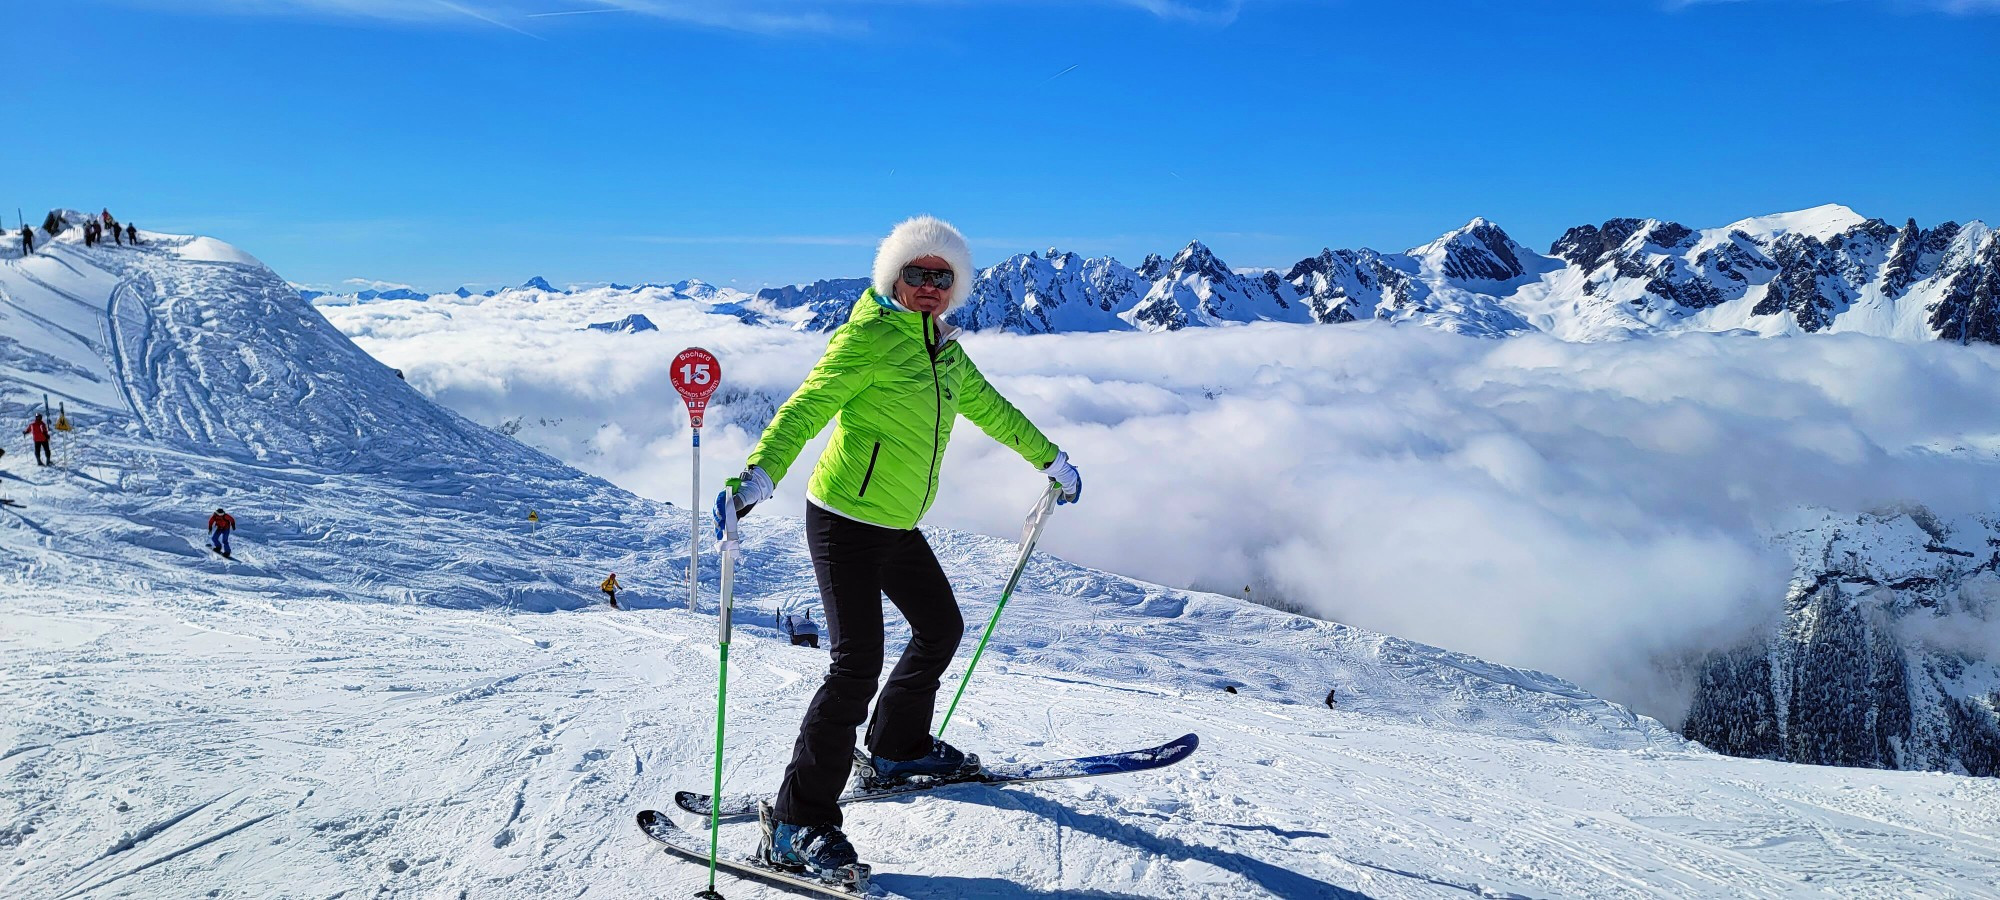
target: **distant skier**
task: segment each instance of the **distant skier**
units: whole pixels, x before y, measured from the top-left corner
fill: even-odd
[[[103,208],[101,212],[102,225],[106,228],[110,228],[114,225],[115,221],[112,215],[108,212],[108,208]]]
[[[37,413],[22,433],[31,436],[35,457],[38,465],[52,465],[52,453],[50,447],[50,431],[44,420],[43,414]]]
[[[948,580],[917,524],[935,500],[938,471],[954,423],[961,414],[1058,483],[1063,504],[1079,499],[1080,476],[1065,454],[987,382],[943,319],[969,296],[975,272],[966,240],[951,225],[927,215],[898,224],[878,248],[871,287],[862,294],[805,381],[776,413],[748,458],[735,493],[718,494],[715,513],[742,516],[770,497],[806,443],[838,418],[807,486],[806,537],[826,615],[832,656],[827,676],[810,703],[765,828],[760,854],[771,864],[804,869],[820,879],[850,882],[867,871],[843,831],[838,799],[854,764],[855,730],[868,716],[884,660],[883,594],[906,618],[913,634],[876,702],[865,740],[878,777],[945,776],[977,771],[978,761],[930,734],[939,682],[963,635],[963,620]]]
[[[1336,707],[1335,689],[1330,688],[1325,698],[1324,702],[1327,708],[1332,709]]]
[[[614,609],[621,609],[616,598],[616,592],[621,588],[614,571],[600,584],[600,588],[606,595],[610,606]]]
[[[219,507],[208,521],[212,549],[221,555],[233,559],[230,543],[230,534],[236,526],[235,518]]]
[[[135,225],[127,223],[125,227],[127,240],[128,244],[135,247],[139,245],[138,233]]]
[[[34,234],[32,228],[24,225],[20,230],[20,238],[22,245],[22,256],[31,255],[34,251]]]
[[[807,610],[802,618],[788,613],[785,618],[785,629],[793,646],[808,646],[815,649],[819,648],[819,627],[811,618],[810,610]]]
[[[87,220],[84,226],[83,234],[86,247],[94,247],[98,239],[99,231],[99,227],[94,220]]]
[[[109,226],[109,230],[114,239],[115,243],[120,246],[124,246],[123,229],[118,223],[113,223]]]

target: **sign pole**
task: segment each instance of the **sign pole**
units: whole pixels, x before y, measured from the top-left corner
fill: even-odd
[[[691,421],[692,461],[692,482],[690,514],[689,611],[696,611],[699,592],[699,563],[703,492],[700,481],[700,439],[706,405],[720,383],[720,365],[715,356],[703,348],[696,347],[683,350],[672,361],[669,378],[686,403]]]
[[[700,420],[697,416],[691,429],[692,441],[692,490],[690,510],[690,591],[689,608],[690,612],[696,611],[698,596],[698,562],[700,550],[701,510],[700,461]]]

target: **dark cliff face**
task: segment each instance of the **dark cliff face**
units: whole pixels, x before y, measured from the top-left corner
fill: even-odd
[[[1928,640],[1925,628],[1969,612],[1965,597],[1988,595],[2000,566],[2000,530],[1944,526],[1920,511],[1849,519],[1829,532],[1823,560],[1841,559],[1841,565],[1795,585],[1781,619],[1763,639],[1710,655],[1697,666],[1695,694],[1682,733],[1721,753],[1821,765],[1946,771],[1986,777],[2000,776],[2000,666]],[[1903,540],[1881,526],[1900,523]],[[1981,618],[1993,611],[1979,607],[1970,613]],[[1983,545],[1984,555],[1961,548]]]
[[[1752,311],[1758,315],[1791,314],[1805,332],[1818,332],[1832,323],[1833,304],[1822,289],[1821,278],[1833,275],[1828,248],[1813,237],[1793,238],[1787,235],[1772,250],[1779,269],[1765,296]]]
[[[1981,251],[1969,255],[1969,262],[1959,266],[1946,282],[1947,293],[1931,312],[1929,324],[1940,339],[2000,343],[2000,275],[2000,240],[1989,240]]]

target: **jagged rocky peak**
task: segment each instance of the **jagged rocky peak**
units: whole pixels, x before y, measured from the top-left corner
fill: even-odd
[[[548,292],[558,292],[558,290],[547,281],[544,277],[538,275],[529,279],[520,286],[525,289],[538,290]]]
[[[1167,261],[1156,253],[1149,253],[1135,272],[1141,277],[1147,280],[1155,280],[1164,275],[1167,269]]]
[[[1352,256],[1350,251],[1340,251],[1339,255],[1329,248],[1323,248],[1319,254],[1298,261],[1284,275],[1285,280],[1297,283],[1314,275],[1326,275],[1352,263],[1346,258]]]
[[[1698,232],[1676,222],[1622,217],[1606,220],[1600,227],[1587,224],[1571,228],[1551,245],[1549,254],[1588,271],[1595,269],[1607,256],[1627,247],[1637,235],[1640,239],[1635,251],[1648,245],[1664,250],[1682,249],[1691,245]]]
[[[1195,240],[1189,242],[1173,259],[1171,270],[1174,277],[1184,277],[1190,275],[1199,275],[1214,281],[1219,281],[1229,278],[1232,272],[1200,241]],[[1149,264],[1153,257],[1149,257]]]
[[[1947,246],[1941,266],[1950,272],[1944,284],[1945,294],[1930,313],[1929,324],[1940,339],[2000,344],[2000,235],[1982,227],[1962,240],[1954,240]]]
[[[1475,217],[1464,226],[1443,235],[1428,245],[1408,251],[1410,256],[1431,261],[1446,278],[1503,282],[1523,277],[1529,270],[1522,257],[1534,255],[1518,244],[1497,225],[1482,217]]]

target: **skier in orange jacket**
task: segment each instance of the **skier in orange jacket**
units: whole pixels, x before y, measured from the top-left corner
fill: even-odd
[[[228,558],[233,558],[231,551],[229,537],[236,525],[235,519],[219,507],[208,521],[212,550]]]

